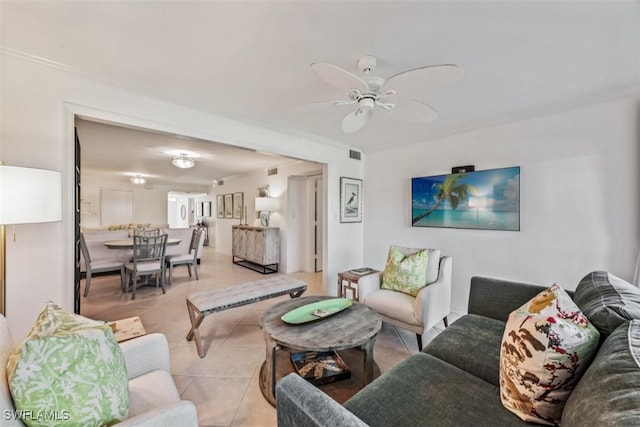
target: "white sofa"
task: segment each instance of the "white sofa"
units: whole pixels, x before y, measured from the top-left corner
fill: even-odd
[[[128,418],[118,425],[125,426],[147,426],[151,427],[198,426],[196,409],[192,402],[181,399],[170,372],[169,350],[165,335],[155,333],[143,336],[120,344],[124,355],[129,383],[130,408]],[[8,327],[6,319],[0,314],[0,410],[2,414],[2,426],[24,426],[22,422],[11,416],[15,410],[7,381],[6,366],[8,357],[14,352],[17,346]]]

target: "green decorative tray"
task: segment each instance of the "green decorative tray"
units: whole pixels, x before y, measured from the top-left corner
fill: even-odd
[[[352,305],[352,300],[344,298],[333,298],[301,306],[284,314],[281,318],[282,321],[289,324],[301,324],[321,320],[336,314],[344,310]]]

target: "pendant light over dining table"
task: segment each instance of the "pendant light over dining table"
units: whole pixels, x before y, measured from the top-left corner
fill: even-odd
[[[180,155],[172,158],[171,163],[175,166],[179,168],[185,169],[194,167],[195,165],[195,160],[184,153],[181,153]]]

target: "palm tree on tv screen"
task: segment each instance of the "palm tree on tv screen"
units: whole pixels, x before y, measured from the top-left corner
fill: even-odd
[[[443,201],[447,201],[453,210],[459,206],[459,204],[467,199],[470,192],[474,190],[473,186],[457,182],[467,174],[462,173],[458,174],[455,174],[447,175],[442,183],[437,183],[435,184],[438,191],[436,198],[436,202],[433,208],[428,211],[421,214],[412,219],[412,224],[415,224],[423,218],[425,218],[439,208]]]

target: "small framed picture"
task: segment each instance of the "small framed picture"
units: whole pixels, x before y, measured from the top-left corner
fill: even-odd
[[[224,218],[224,199],[223,195],[217,195],[216,197],[217,211],[217,218]]]
[[[243,195],[242,191],[237,193],[233,193],[233,218],[240,219],[244,218],[243,217]]]
[[[202,202],[202,216],[205,217],[210,217],[211,215],[211,201],[205,201],[207,202]]]
[[[225,194],[224,197],[224,218],[229,218],[229,219],[233,218],[233,207],[232,194]]]
[[[355,222],[362,222],[363,214],[362,199],[363,181],[360,179],[341,177],[340,180],[340,222],[344,223]]]

